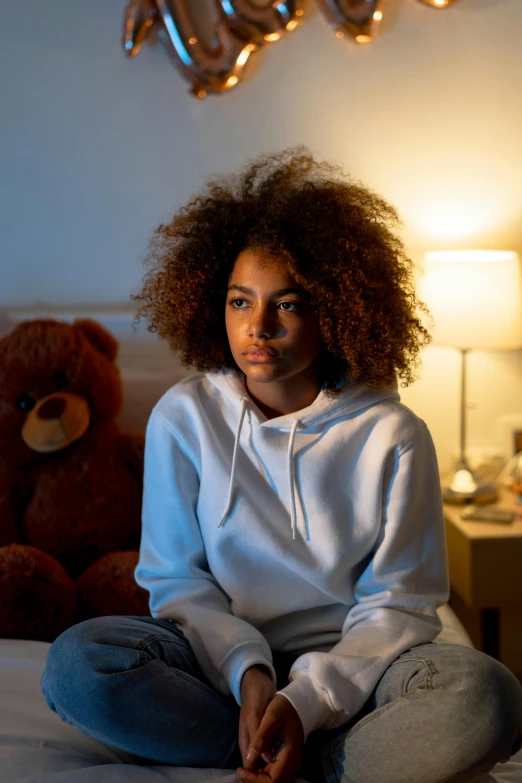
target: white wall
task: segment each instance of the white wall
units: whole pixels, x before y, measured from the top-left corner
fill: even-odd
[[[452,247],[489,247],[522,251],[522,150],[521,49],[522,7],[520,0],[463,0],[440,12],[412,0],[388,0],[380,36],[366,47],[335,37],[311,1],[305,25],[256,56],[250,75],[234,91],[196,102],[160,44],[145,47],[133,61],[125,58],[120,45],[124,1],[28,0],[3,7],[0,70],[2,74],[0,190],[0,306],[107,305],[122,302],[138,287],[143,273],[141,259],[154,226],[178,208],[210,174],[230,170],[257,154],[304,142],[320,156],[343,164],[346,170],[396,204],[405,222],[403,237],[413,259],[419,263],[425,250]],[[522,417],[522,351],[507,354],[471,354],[469,361],[469,441],[471,448],[507,448],[503,416]],[[403,400],[427,421],[434,436],[443,472],[449,468],[458,437],[458,357],[452,350],[432,347],[424,353],[423,379],[403,393]]]

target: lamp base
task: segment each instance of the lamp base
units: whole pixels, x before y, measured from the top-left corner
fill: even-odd
[[[468,503],[479,504],[484,504],[491,503],[497,500],[498,495],[496,486],[492,483],[483,480],[474,473],[466,461],[462,461],[458,466],[449,484],[442,486],[442,493],[443,501],[447,503],[458,504],[464,504]]]

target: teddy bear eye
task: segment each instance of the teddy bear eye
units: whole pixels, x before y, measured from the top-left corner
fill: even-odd
[[[36,402],[35,398],[28,394],[23,394],[19,396],[16,402],[17,407],[25,411],[29,411],[35,406]]]
[[[53,376],[53,381],[55,385],[58,390],[63,388],[69,385],[70,381],[68,375],[64,372],[56,372]]]

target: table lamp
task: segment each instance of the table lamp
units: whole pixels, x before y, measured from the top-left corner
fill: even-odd
[[[494,484],[482,481],[473,473],[466,456],[466,361],[468,352],[473,349],[498,350],[522,348],[522,283],[519,257],[515,252],[486,250],[449,250],[426,253],[424,257],[425,274],[420,282],[420,298],[428,305],[435,324],[432,334],[434,344],[452,346],[461,351],[460,420],[460,456],[456,471],[448,484],[442,487],[444,501],[452,503],[487,503],[496,500],[497,492]]]

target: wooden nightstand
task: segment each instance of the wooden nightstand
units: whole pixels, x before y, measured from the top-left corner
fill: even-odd
[[[444,504],[451,591],[449,603],[463,624],[476,647],[504,663],[518,678],[522,679],[522,516],[510,524],[464,521],[460,519],[460,513],[466,506]],[[500,500],[491,507],[498,508],[512,508],[515,496],[506,490],[500,490]]]

